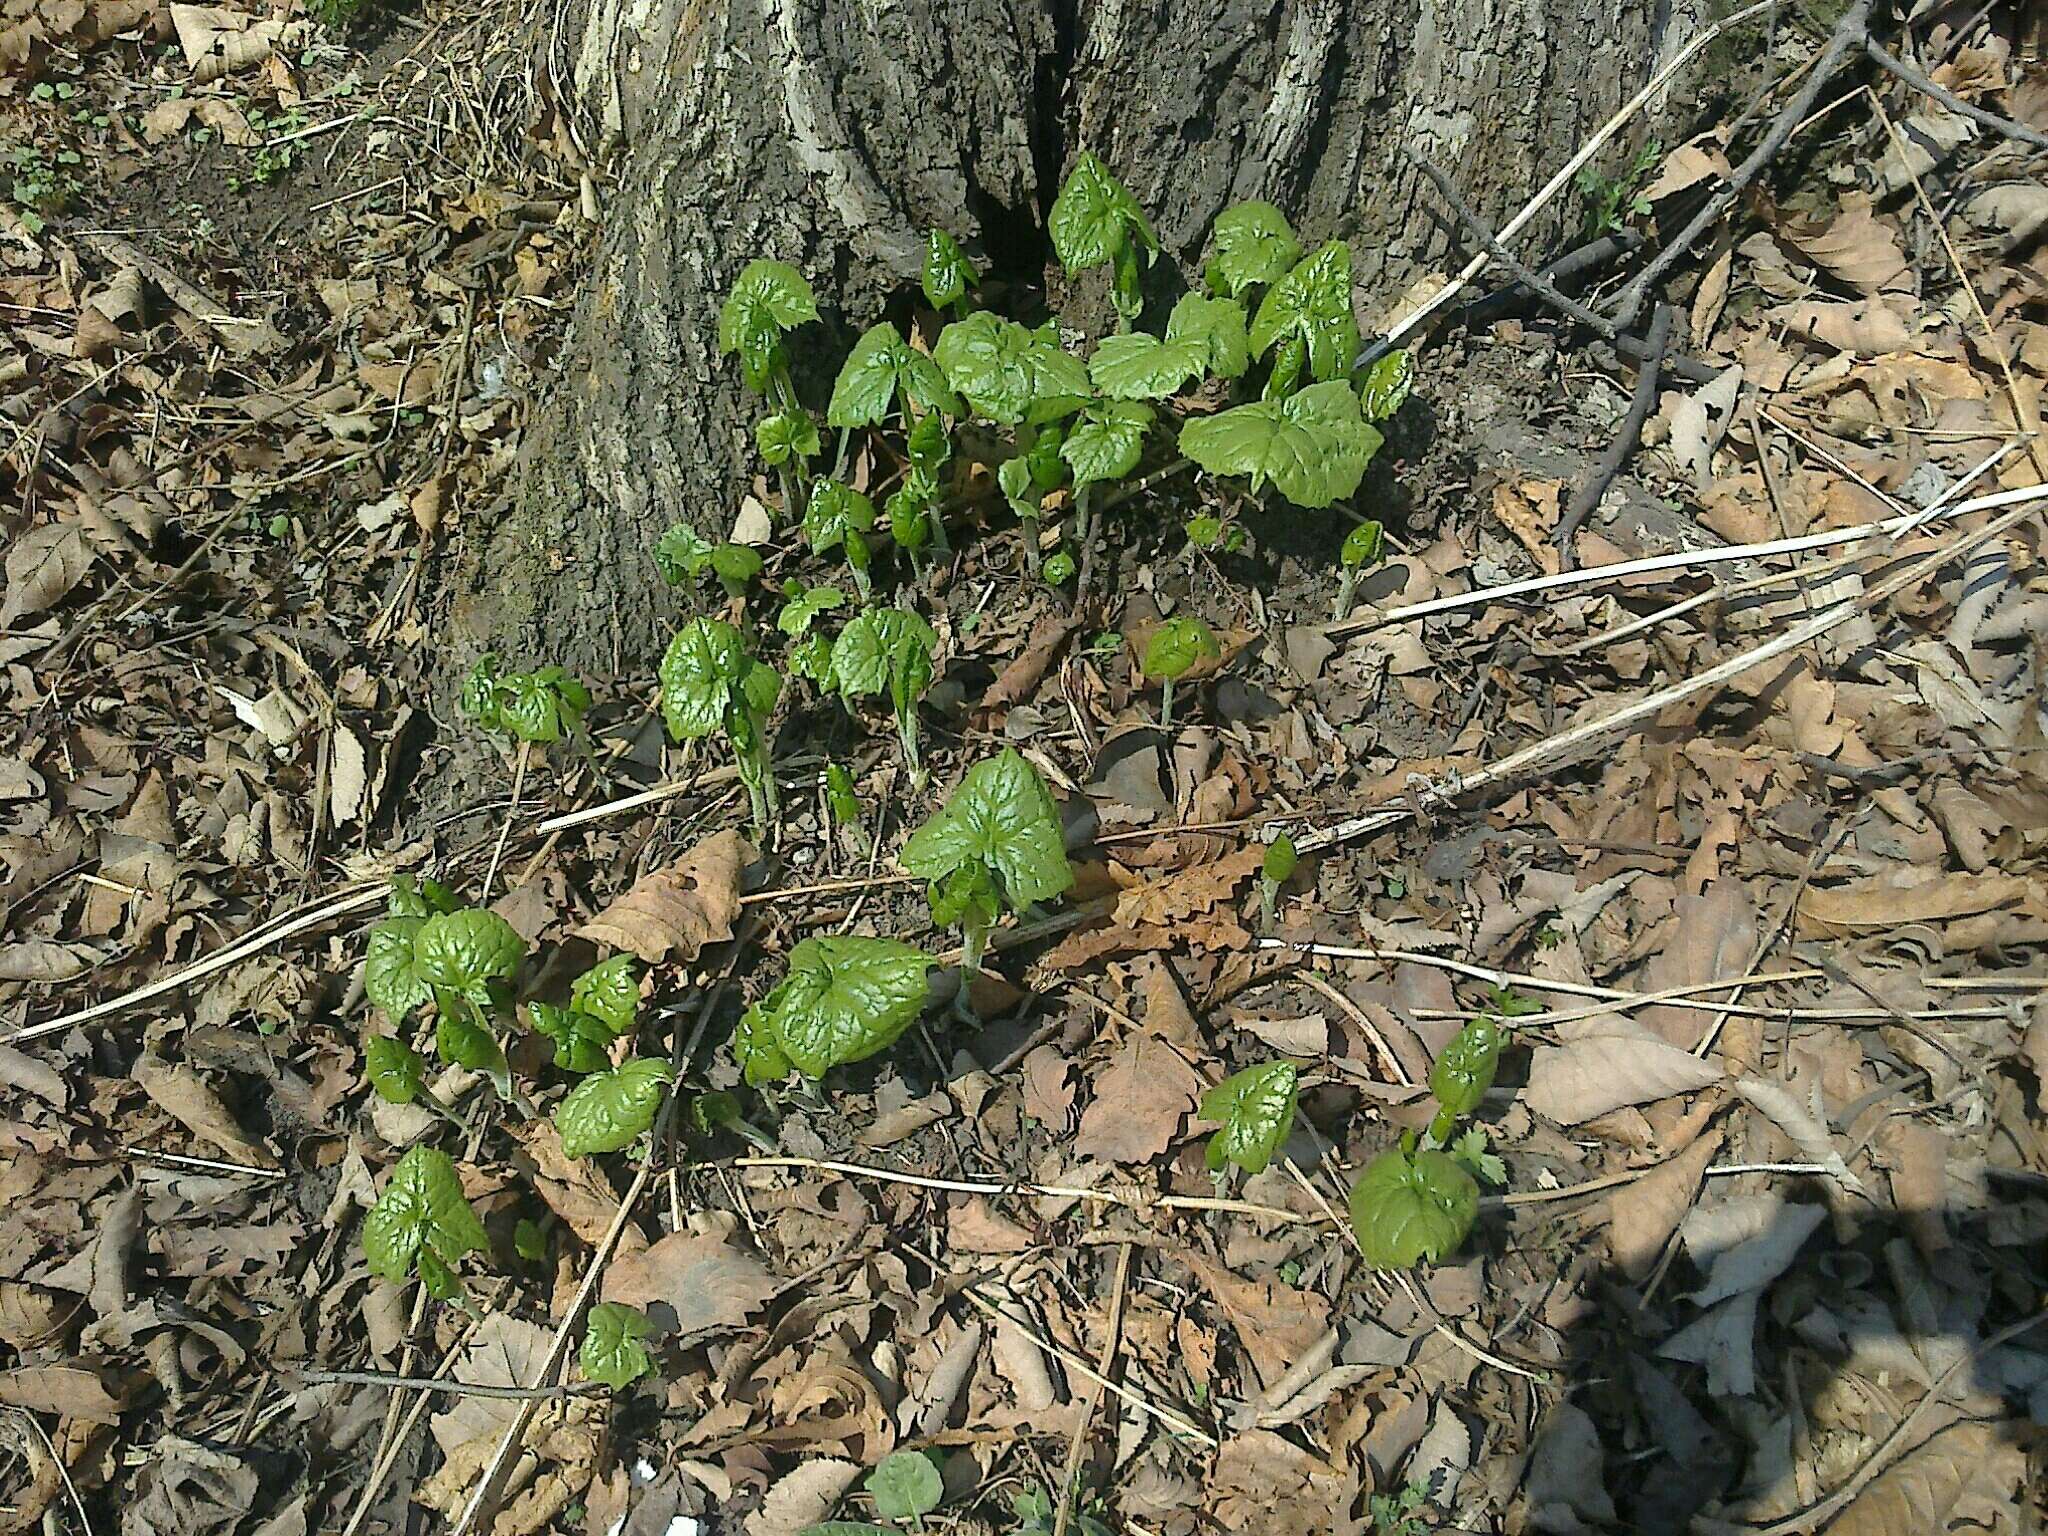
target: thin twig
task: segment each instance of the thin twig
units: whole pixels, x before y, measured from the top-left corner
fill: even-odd
[[[1940,85],[1917,68],[1886,51],[1875,38],[1865,33],[1864,50],[1874,63],[1951,110],[2014,141],[2040,149],[2048,149],[2048,135],[2014,121],[1973,105]]]
[[[1625,287],[1608,313],[1622,327],[1632,323],[1652,291],[1674,265],[1684,258],[1698,238],[1721,219],[1787,143],[1806,118],[1825,86],[1839,71],[1847,55],[1861,43],[1867,32],[1873,0],[1856,0],[1840,18],[1801,89],[1777,113],[1755,150],[1705,202],[1677,236]]]
[[[1555,538],[1563,570],[1576,566],[1575,536],[1589,513],[1596,508],[1641,442],[1643,427],[1656,403],[1659,374],[1670,339],[1673,313],[1669,305],[1655,305],[1647,337],[1647,355],[1640,365],[1629,408],[1608,451],[1590,477],[1579,488],[1557,526]]]
[[[1388,1063],[1401,1086],[1414,1086],[1401,1062],[1377,1027],[1358,1005],[1311,970],[1304,968],[1297,972],[1296,976],[1339,1006],[1363,1031]]]
[[[603,1387],[540,1386],[528,1387],[467,1383],[442,1377],[424,1377],[365,1371],[308,1369],[294,1374],[309,1384],[359,1385],[392,1390],[509,1400],[544,1399],[606,1391]]]
[[[1089,1428],[1097,1412],[1120,1346],[1123,1310],[1133,1246],[1129,1241],[1119,1245],[1111,1293],[1111,1304],[1104,1343],[1099,1357],[1098,1376],[1091,1384],[1090,1394],[1075,1425],[1070,1439],[1060,1487],[1055,1495],[1058,1501],[1053,1536],[1065,1536],[1072,1509],[1078,1500],[1077,1475]]]
[[[521,739],[514,767],[509,805],[492,853],[482,887],[481,901],[487,904],[490,900],[498,869],[518,815],[520,799],[532,749],[532,741]]]

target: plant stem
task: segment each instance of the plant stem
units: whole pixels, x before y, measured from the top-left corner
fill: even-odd
[[[1455,1128],[1457,1117],[1452,1111],[1445,1107],[1440,1107],[1429,1128],[1429,1139],[1438,1146],[1448,1145],[1451,1133]]]
[[[1340,576],[1340,589],[1335,605],[1334,618],[1339,623],[1348,618],[1353,607],[1357,573],[1355,568],[1347,566],[1342,569]]]
[[[899,735],[909,770],[913,787],[921,792],[925,786],[927,776],[921,760],[919,733],[915,701],[898,717]]]
[[[509,807],[491,858],[482,890],[484,902],[488,903],[512,826],[517,817],[522,787],[532,748],[532,741],[522,740],[515,760]]]
[[[1036,578],[1042,575],[1042,557],[1040,547],[1040,520],[1037,511],[1023,512],[1020,507],[1019,513],[1026,560],[1031,575]]]
[[[852,427],[840,428],[838,443],[831,478],[838,480],[842,478],[849,450]]]
[[[1160,726],[1163,733],[1171,735],[1171,721],[1173,690],[1173,678],[1162,678],[1162,702]]]

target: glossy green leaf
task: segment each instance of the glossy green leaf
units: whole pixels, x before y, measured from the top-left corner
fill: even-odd
[[[1383,553],[1384,533],[1382,525],[1375,520],[1367,520],[1353,528],[1346,537],[1340,550],[1340,561],[1345,568],[1358,569],[1377,563]]]
[[[1112,261],[1132,243],[1133,238],[1148,251],[1157,251],[1157,241],[1134,197],[1093,153],[1082,149],[1058,194],[1049,215],[1049,227],[1056,251],[1067,274]]]
[[[923,824],[906,844],[901,858],[908,871],[928,881],[940,881],[965,864],[979,860],[1000,876],[1004,897],[1013,909],[1060,895],[1073,884],[1074,875],[1066,857],[1058,808],[1037,769],[1012,748],[975,765],[941,810]]]
[[[764,559],[757,550],[735,543],[724,543],[713,547],[710,558],[711,568],[727,591],[736,596],[741,595],[746,584],[759,574],[764,566]]]
[[[840,429],[880,424],[894,408],[899,393],[918,409],[958,416],[962,408],[935,360],[911,347],[893,325],[883,322],[871,327],[859,338],[836,380],[827,411],[826,424]]]
[[[951,456],[952,448],[944,417],[936,412],[926,412],[906,434],[905,445],[913,473],[923,475],[936,494],[938,473]]]
[[[1104,336],[1088,364],[1090,380],[1103,395],[1116,400],[1152,400],[1169,397],[1204,372],[1206,349],[1199,342],[1164,340],[1140,331]]]
[[[1248,370],[1250,359],[1247,318],[1241,304],[1192,292],[1177,302],[1168,320],[1167,341],[1196,349],[1202,370],[1219,378],[1235,379]]]
[[[1478,1190],[1472,1175],[1455,1159],[1441,1151],[1427,1150],[1412,1152],[1399,1145],[1383,1153],[1370,1164],[1354,1185],[1349,1198],[1350,1220],[1366,1262],[1380,1268],[1406,1269],[1424,1258],[1436,1262],[1457,1250],[1471,1226],[1477,1212]]]
[[[501,660],[495,652],[487,652],[478,658],[466,675],[458,697],[458,709],[463,716],[486,731],[495,732],[499,729],[497,689],[501,671]]]
[[[689,524],[680,522],[671,526],[657,542],[654,553],[655,564],[666,582],[672,586],[685,586],[697,579],[709,567],[715,546],[700,536]]]
[[[978,285],[979,275],[956,241],[946,231],[934,228],[928,234],[922,270],[922,288],[928,303],[936,310],[942,310],[962,299],[968,290]]]
[[[1073,579],[1076,573],[1076,563],[1071,553],[1063,548],[1047,556],[1044,562],[1042,574],[1045,581],[1052,586],[1059,586]]]
[[[860,805],[851,773],[843,764],[835,762],[827,765],[824,777],[830,816],[835,825],[843,827],[858,827],[862,819]]]
[[[472,1016],[461,1002],[443,993],[443,1005],[436,1019],[435,1036],[437,1053],[445,1060],[468,1069],[488,1073],[502,1094],[509,1092],[509,1071],[502,1047],[494,1033],[484,1024]]]
[[[1220,646],[1214,633],[1204,621],[1191,615],[1184,615],[1164,621],[1150,636],[1142,660],[1142,670],[1147,678],[1169,680],[1177,679],[1202,662],[1214,659],[1220,655]]]
[[[486,909],[466,909],[425,919],[413,940],[417,974],[430,986],[481,998],[489,981],[511,979],[525,951],[525,942],[504,918]]]
[[[1214,549],[1223,542],[1226,526],[1222,518],[1211,515],[1200,515],[1187,519],[1183,526],[1183,530],[1190,543],[1200,549]]]
[[[1288,500],[1305,507],[1321,507],[1354,493],[1382,440],[1380,434],[1360,417],[1356,397],[1341,380],[1307,387],[1283,399],[1252,402],[1209,417],[1187,422],[1180,431],[1180,451],[1210,473],[1249,475],[1255,491],[1270,480]]]
[[[1297,1109],[1297,1067],[1286,1061],[1273,1061],[1246,1068],[1211,1088],[1200,1101],[1199,1117],[1222,1127],[1209,1140],[1206,1156],[1210,1170],[1219,1171],[1229,1162],[1254,1175],[1264,1171],[1291,1131]]]
[[[609,1048],[620,1032],[615,1030],[603,1019],[574,1009],[537,1001],[527,1004],[528,1019],[535,1031],[552,1042],[554,1064],[568,1071],[587,1073],[604,1069],[609,1063]]]
[[[838,588],[830,586],[817,586],[801,590],[784,603],[778,614],[777,627],[785,634],[795,638],[805,635],[819,617],[844,605],[847,600],[846,594]]]
[[[824,478],[814,487],[805,511],[802,528],[814,552],[824,553],[873,529],[875,522],[875,508],[868,497],[836,480]]]
[[[1091,394],[1084,362],[1061,349],[1056,330],[1050,323],[1034,330],[983,311],[943,328],[934,353],[949,385],[980,414],[1001,424],[1052,420],[1077,408]]]
[[[1503,1032],[1495,1019],[1483,1014],[1467,1022],[1434,1063],[1429,1078],[1430,1087],[1441,1107],[1453,1116],[1465,1116],[1477,1109],[1495,1077],[1504,1040]]]
[[[786,1079],[794,1067],[783,1050],[773,1021],[758,1003],[745,1011],[735,1029],[731,1044],[734,1058],[742,1070],[744,1079],[749,1086],[756,1087]]]
[[[535,672],[511,674],[499,681],[497,696],[497,717],[503,729],[517,739],[537,744],[553,743],[575,734],[592,703],[588,689],[558,667],[546,667]]]
[[[1110,401],[1088,407],[1081,421],[1068,432],[1059,452],[1071,470],[1076,488],[1089,484],[1120,479],[1136,467],[1142,455],[1144,440],[1155,416],[1151,407],[1140,402]]]
[[[1276,886],[1285,884],[1295,872],[1298,861],[1296,845],[1288,835],[1283,833],[1276,836],[1269,846],[1262,862],[1262,880]]]
[[[1332,241],[1300,262],[1267,292],[1249,331],[1249,345],[1253,355],[1262,355],[1284,338],[1297,338],[1305,345],[1307,370],[1316,381],[1336,380],[1349,372],[1358,350],[1357,324],[1351,306],[1351,266],[1349,248],[1341,241]]]
[[[774,1042],[792,1065],[812,1078],[820,1078],[832,1067],[864,1059],[889,1047],[918,1016],[926,1001],[930,957],[913,946],[892,939],[857,936],[821,936],[803,940],[791,953],[788,974],[761,1005],[762,1016],[772,1027]]]
[[[756,259],[743,270],[721,309],[717,333],[721,356],[762,345],[780,333],[819,317],[810,284],[796,268],[778,260]]]
[[[578,1356],[584,1376],[590,1381],[621,1390],[654,1369],[652,1357],[644,1342],[653,1327],[647,1316],[635,1308],[621,1303],[599,1302],[590,1307]]]
[[[456,910],[460,905],[459,900],[448,887],[430,878],[417,880],[409,874],[393,875],[387,899],[387,911],[391,917],[412,917],[421,918]]]
[[[488,1237],[464,1195],[458,1170],[447,1154],[426,1145],[415,1145],[400,1159],[387,1185],[363,1221],[363,1245],[371,1273],[399,1282],[418,1269],[426,1277],[430,1261],[438,1260],[444,1286],[455,1263],[466,1254],[488,1248]]]
[[[1000,899],[992,872],[986,864],[976,860],[960,865],[942,880],[932,882],[926,895],[934,923],[940,926],[987,927],[1000,915]]]
[[[912,552],[923,549],[932,539],[931,497],[923,486],[907,484],[889,498],[885,508],[890,534],[898,545]]]
[[[727,711],[755,668],[761,666],[748,653],[738,629],[722,620],[699,616],[675,635],[658,669],[662,709],[670,736],[679,741],[712,735],[725,727]]]
[[[808,413],[801,410],[785,410],[769,415],[756,424],[755,435],[757,448],[765,462],[772,467],[816,457],[821,451],[821,441],[817,426]]]
[[[424,1086],[425,1062],[405,1041],[374,1033],[365,1039],[365,1067],[368,1081],[381,1098],[397,1104],[411,1104]]]
[[[652,1126],[669,1078],[668,1062],[651,1058],[632,1058],[611,1070],[594,1073],[579,1082],[555,1108],[553,1118],[565,1155],[571,1158],[620,1151]]]
[[[419,973],[415,950],[415,938],[426,920],[424,916],[401,916],[384,919],[371,928],[368,939],[365,966],[365,989],[367,997],[395,1023],[401,1023],[414,1009],[429,1001],[433,988]]]
[[[633,1029],[640,1002],[639,978],[636,957],[630,954],[621,954],[595,964],[575,979],[571,986],[571,1004],[575,1009],[601,1019],[619,1036]]]
[[[1409,395],[1414,373],[1413,355],[1405,349],[1396,348],[1378,359],[1367,372],[1359,387],[1362,411],[1367,420],[1375,422],[1383,421],[1396,413]]]
[[[1250,287],[1278,282],[1297,264],[1302,249],[1286,217],[1271,203],[1254,200],[1235,205],[1218,216],[1213,232],[1214,253],[1205,270],[1211,286],[1236,298]]]
[[[916,1520],[937,1508],[944,1498],[944,1483],[938,1469],[929,1457],[918,1451],[897,1451],[886,1457],[865,1479],[863,1486],[873,1500],[876,1513],[887,1520]]]

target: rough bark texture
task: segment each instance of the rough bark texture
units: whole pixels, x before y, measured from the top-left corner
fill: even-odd
[[[782,0],[586,0],[577,25],[554,38],[555,75],[578,99],[584,136],[617,148],[601,258],[583,296],[564,370],[528,441],[521,495],[495,526],[471,527],[457,561],[454,634],[465,644],[553,658],[595,677],[649,670],[677,610],[650,562],[653,540],[678,516],[722,532],[753,477],[750,430],[759,405],[744,394],[734,362],[716,356],[715,312],[734,274],[756,254],[792,260],[810,275],[828,322],[801,339],[835,364],[852,335],[915,283],[925,227],[948,227],[995,271],[1037,276],[1050,256],[1042,219],[1073,152],[1084,145],[1103,155],[1153,217],[1167,252],[1192,273],[1216,213],[1246,196],[1275,201],[1311,243],[1337,235],[1352,243],[1361,316],[1377,318],[1422,271],[1448,266],[1450,242],[1401,146],[1410,141],[1455,175],[1483,216],[1504,218],[1690,34],[1692,14],[1663,0],[1182,0]],[[1534,242],[1540,246],[1577,208],[1564,197]]]

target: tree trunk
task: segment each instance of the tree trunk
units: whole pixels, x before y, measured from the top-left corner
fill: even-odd
[[[455,555],[453,629],[461,652],[487,645],[598,677],[649,672],[685,595],[666,591],[650,558],[655,539],[678,517],[722,536],[757,473],[750,432],[760,408],[715,346],[716,311],[737,270],[757,255],[791,260],[811,278],[826,320],[795,338],[823,370],[803,384],[818,407],[850,339],[917,282],[924,230],[944,226],[994,273],[1037,282],[1051,259],[1044,214],[1076,150],[1093,148],[1131,188],[1182,271],[1195,272],[1214,216],[1245,197],[1277,203],[1310,245],[1336,235],[1352,245],[1360,314],[1379,317],[1421,272],[1451,266],[1453,242],[1401,147],[1412,143],[1450,173],[1482,216],[1503,220],[1691,33],[1662,0],[892,0],[579,0],[577,25],[555,35],[550,63],[592,152],[616,149],[621,178],[606,192],[602,252],[581,301],[562,373],[528,438],[519,497]],[[1575,199],[1561,197],[1523,249],[1542,249],[1578,214]]]

